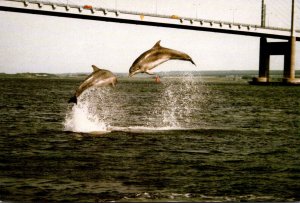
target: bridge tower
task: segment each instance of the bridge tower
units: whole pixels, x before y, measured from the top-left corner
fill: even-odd
[[[296,41],[295,30],[296,32],[295,23],[295,16],[296,18],[295,9],[296,9],[295,0],[292,0],[292,4],[291,25],[291,37],[288,43],[289,45],[288,56],[285,55],[285,61],[286,63],[284,69],[284,75],[283,82],[288,82],[288,83],[296,81],[295,80],[295,72],[296,54]]]
[[[261,15],[261,27],[265,27],[266,17],[266,5],[264,0],[262,0]]]
[[[257,78],[253,78],[252,84],[266,84],[270,82],[269,76],[270,66],[270,55],[284,55],[284,67],[282,83],[287,84],[300,84],[300,81],[295,79],[295,73],[296,51],[296,46],[295,23],[295,10],[296,6],[295,4],[295,0],[292,0],[291,26],[291,35],[290,39],[286,42],[267,42],[267,37],[261,37],[260,40],[259,64],[259,75]],[[263,0],[262,1],[261,27],[265,27],[266,6]]]

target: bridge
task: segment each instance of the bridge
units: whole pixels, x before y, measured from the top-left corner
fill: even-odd
[[[141,12],[137,12],[100,7],[89,5],[70,4],[68,0],[66,3],[56,2],[47,2],[39,0],[0,0],[0,11],[9,12],[17,12],[22,13],[63,17],[101,21],[120,23],[144,25],[149,26],[156,26],[169,28],[184,29],[200,31],[223,33],[250,36],[260,37],[259,70],[259,76],[253,79],[252,84],[269,84],[270,55],[284,55],[284,64],[283,83],[288,84],[300,84],[300,80],[295,78],[296,45],[296,41],[300,41],[300,31],[296,30],[295,21],[296,0],[292,0],[291,17],[291,25],[290,29],[286,28],[266,26],[266,3],[262,0],[261,8],[261,25],[230,22],[178,16],[179,15],[165,15]],[[267,42],[267,38],[288,40],[283,42]]]

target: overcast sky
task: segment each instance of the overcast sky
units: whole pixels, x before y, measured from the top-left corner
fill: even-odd
[[[155,69],[155,71],[190,70],[258,70],[259,38],[253,37],[208,32],[183,30],[168,28],[152,27],[76,19],[5,12],[0,11],[0,72],[10,73],[27,72],[67,73],[72,72],[88,72],[92,70],[91,65],[94,64],[102,68],[108,69],[114,72],[127,72],[133,62],[140,54],[149,49],[160,39],[162,46],[185,52],[191,56],[196,63],[197,67],[188,62],[180,61],[169,61]],[[84,4],[127,10],[162,14],[166,14],[217,20],[230,21],[254,24],[260,24],[261,0],[135,0],[86,0]],[[271,26],[290,27],[290,0],[264,0],[267,4],[267,17],[266,24]],[[283,70],[283,56],[271,56],[271,69]],[[296,69],[300,69],[300,45],[297,41]],[[83,0],[69,0],[67,3],[82,4]],[[298,0],[297,13],[299,10],[300,0]],[[57,2],[67,2],[67,0],[57,0]],[[300,20],[297,14],[297,26]]]

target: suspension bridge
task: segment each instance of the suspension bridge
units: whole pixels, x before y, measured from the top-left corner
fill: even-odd
[[[295,78],[296,45],[296,41],[300,41],[300,31],[296,29],[296,5],[297,0],[291,0],[290,28],[284,27],[277,27],[266,25],[266,5],[264,0],[261,1],[261,20],[260,24],[253,24],[233,22],[218,20],[213,20],[189,17],[184,17],[176,15],[164,15],[156,13],[152,13],[131,11],[114,8],[114,9],[91,5],[83,4],[73,4],[68,1],[64,2],[60,2],[35,0],[0,0],[0,11],[53,16],[101,21],[152,26],[181,29],[232,34],[249,36],[260,37],[259,70],[258,77],[253,79],[252,84],[269,84],[270,55],[284,55],[284,60],[283,83],[288,84],[300,84],[300,80]],[[267,38],[286,40],[278,42],[268,42]]]

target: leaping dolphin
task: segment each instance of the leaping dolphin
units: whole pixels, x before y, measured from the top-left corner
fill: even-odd
[[[150,75],[154,75],[154,73],[150,72],[150,70],[167,61],[173,59],[189,61],[193,64],[196,65],[189,55],[185,53],[175,50],[167,48],[160,46],[160,39],[151,49],[145,52],[138,57],[133,63],[129,70],[129,77],[131,77],[136,74],[139,73],[146,73]]]
[[[115,86],[117,82],[117,78],[111,71],[103,69],[100,69],[94,65],[92,65],[93,69],[93,73],[90,74],[80,85],[76,90],[75,95],[69,99],[68,103],[73,103],[77,104],[77,98],[87,89],[91,87],[98,87],[112,85],[113,87]]]

